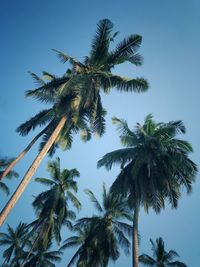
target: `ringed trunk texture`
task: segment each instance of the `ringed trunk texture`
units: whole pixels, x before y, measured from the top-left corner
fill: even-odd
[[[0,226],[1,226],[7,217],[11,210],[14,206],[20,197],[23,192],[30,181],[35,172],[39,166],[39,165],[42,160],[46,155],[53,144],[57,138],[67,120],[67,118],[66,117],[62,117],[62,118],[53,132],[48,141],[43,148],[39,153],[26,173],[24,177],[14,193],[13,194],[0,214]]]
[[[0,180],[8,174],[20,159],[24,157],[26,154],[31,148],[34,144],[40,137],[41,136],[44,134],[47,128],[47,127],[43,130],[37,135],[35,137],[23,151],[13,160],[3,173],[0,177]]]
[[[134,209],[133,226],[132,244],[132,267],[137,267],[139,266],[138,253],[138,226],[139,210],[139,204],[136,202]]]

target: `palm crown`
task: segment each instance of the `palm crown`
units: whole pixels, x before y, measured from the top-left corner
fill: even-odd
[[[192,184],[194,181],[197,168],[194,162],[189,159],[188,153],[192,152],[192,147],[188,142],[181,139],[176,138],[177,133],[185,133],[185,127],[181,121],[172,121],[168,123],[155,123],[153,120],[151,115],[148,115],[145,120],[144,125],[137,124],[136,129],[132,132],[125,121],[114,118],[113,121],[118,125],[118,129],[120,132],[120,137],[122,144],[125,148],[114,151],[105,155],[98,163],[99,167],[104,165],[108,170],[115,164],[119,164],[122,168],[117,178],[112,187],[113,190],[129,193],[130,201],[134,201],[136,198],[146,209],[150,204],[157,213],[165,204],[166,197],[172,205],[172,207],[177,207],[177,202],[181,194],[181,186],[185,187],[187,192],[191,192]]]
[[[7,228],[7,233],[0,233],[0,246],[5,246],[8,248],[4,251],[3,256],[5,259],[4,264],[9,262],[10,266],[15,266],[21,258],[24,256],[25,252],[23,249],[24,246],[29,243],[29,240],[27,238],[28,229],[24,223],[20,223],[16,228],[17,229],[13,229],[9,224]]]
[[[79,201],[73,192],[77,192],[77,183],[74,179],[75,177],[79,177],[79,172],[75,169],[69,170],[65,169],[61,171],[60,166],[60,159],[58,158],[54,161],[50,161],[48,164],[48,170],[51,175],[51,179],[45,178],[35,178],[36,181],[42,184],[50,187],[50,189],[41,193],[37,196],[33,202],[33,207],[35,208],[36,212],[38,218],[32,223],[30,224],[33,228],[34,232],[37,228],[38,235],[39,237],[38,241],[43,243],[45,248],[52,236],[59,242],[61,241],[60,231],[63,224],[69,227],[72,227],[70,220],[76,217],[74,212],[68,208],[69,200],[78,209],[80,209],[81,205]]]
[[[39,247],[41,248],[36,248],[32,254],[31,252],[30,259],[24,266],[25,267],[53,267],[57,266],[53,263],[60,262],[61,260],[62,251],[54,251],[50,250],[51,246],[51,243],[49,243],[46,249]]]
[[[127,205],[122,198],[113,194],[108,193],[103,185],[103,205],[101,205],[94,195],[89,189],[85,190],[96,209],[100,214],[92,217],[86,217],[81,219],[75,224],[74,229],[78,232],[79,236],[74,236],[67,239],[61,249],[73,246],[79,246],[79,248],[67,266],[71,266],[76,260],[78,266],[107,266],[109,259],[116,260],[119,256],[119,245],[124,249],[125,253],[129,253],[129,241],[126,236],[131,234],[132,230],[131,226],[125,222],[121,221],[121,219],[131,219],[131,216],[129,215],[130,211]]]
[[[27,95],[46,102],[53,104],[57,111],[61,111],[66,114],[67,107],[70,107],[70,111],[74,110],[70,115],[77,118],[83,116],[89,120],[91,131],[101,135],[104,133],[104,119],[105,111],[102,106],[100,92],[101,88],[105,93],[109,93],[110,89],[113,87],[121,91],[130,91],[143,92],[148,89],[148,84],[146,80],[142,78],[129,79],[116,75],[112,74],[111,70],[117,65],[125,62],[129,62],[138,66],[142,64],[142,57],[137,53],[142,41],[142,37],[138,35],[131,35],[118,44],[114,50],[110,52],[110,45],[118,33],[113,34],[113,23],[107,19],[104,19],[99,22],[97,26],[97,31],[92,42],[91,50],[89,56],[85,57],[85,61],[81,62],[61,52],[54,49],[58,54],[58,56],[63,63],[68,61],[71,66],[62,77],[56,77],[45,72],[44,73],[44,77],[48,77],[51,81],[47,83],[36,75],[32,73],[32,75],[41,85],[38,89],[27,91]],[[45,117],[46,115],[41,114]]]
[[[179,257],[178,253],[176,251],[172,250],[171,249],[168,253],[165,249],[165,245],[163,240],[161,237],[157,239],[155,244],[150,238],[150,240],[152,247],[153,257],[150,256],[146,254],[142,254],[139,258],[139,261],[143,264],[147,266],[158,266],[167,267],[171,266],[178,267],[188,267],[182,262],[178,261],[174,261],[174,258]]]

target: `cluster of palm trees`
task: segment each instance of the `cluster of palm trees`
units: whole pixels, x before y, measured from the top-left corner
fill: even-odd
[[[67,266],[75,264],[80,267],[93,266],[108,266],[109,260],[117,261],[122,247],[128,255],[130,248],[130,236],[132,240],[132,266],[138,267],[140,262],[149,266],[187,266],[179,261],[173,262],[173,258],[178,255],[174,251],[166,252],[162,238],[156,240],[156,246],[151,240],[155,259],[145,254],[139,256],[138,247],[138,220],[140,209],[144,208],[146,212],[151,208],[158,214],[165,206],[166,201],[170,203],[172,208],[176,208],[183,188],[189,193],[195,180],[197,168],[194,162],[188,158],[193,149],[188,142],[178,138],[177,134],[185,134],[185,127],[182,121],[171,121],[167,123],[156,123],[152,115],[148,115],[142,125],[138,123],[134,129],[130,129],[126,121],[118,118],[113,118],[113,123],[117,125],[123,148],[107,153],[97,163],[98,168],[104,166],[109,171],[115,164],[121,167],[119,174],[109,190],[103,186],[103,201],[102,206],[90,189],[84,190],[96,208],[98,215],[82,218],[73,223],[76,218],[76,211],[69,209],[70,201],[77,210],[82,206],[76,195],[78,187],[74,179],[80,175],[76,169],[60,171],[60,158],[48,163],[48,169],[52,178],[35,178],[36,181],[48,186],[48,190],[39,194],[33,201],[36,217],[34,221],[27,224],[21,223],[15,230],[8,226],[8,234],[0,233],[0,245],[8,246],[3,255],[5,260],[2,266],[20,267],[33,266],[55,266],[54,262],[59,261],[64,249],[77,246],[77,250]],[[102,136],[105,131],[105,120],[106,110],[102,107],[101,92],[108,94],[112,88],[127,92],[145,92],[148,88],[148,82],[143,78],[127,78],[111,73],[115,66],[127,62],[138,66],[142,65],[142,57],[138,52],[143,38],[139,35],[130,35],[119,43],[112,51],[109,46],[114,42],[118,32],[113,33],[113,23],[106,18],[98,23],[97,30],[92,42],[90,53],[82,62],[59,51],[55,50],[62,63],[69,62],[70,66],[61,78],[46,72],[40,77],[31,72],[31,76],[40,84],[37,89],[27,91],[26,95],[35,98],[39,101],[48,103],[50,108],[41,111],[33,117],[18,127],[17,131],[22,135],[26,135],[39,126],[43,128],[21,153],[5,168],[0,172],[0,180],[12,173],[12,168],[28,152],[38,139],[41,139],[38,154],[28,169],[24,177],[6,205],[0,213],[0,225],[2,224],[30,181],[43,158],[48,154],[52,156],[58,147],[64,150],[71,148],[74,134],[79,132],[83,140],[88,141],[94,133]],[[55,240],[59,246],[62,239],[61,230],[65,225],[69,231],[73,231],[77,234],[66,239],[58,251],[51,251],[51,244]],[[5,185],[0,181],[1,188],[5,190]]]

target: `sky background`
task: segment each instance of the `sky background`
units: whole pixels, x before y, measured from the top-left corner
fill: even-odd
[[[8,0],[0,0],[0,27],[1,31],[0,52],[0,123],[1,127],[0,136],[0,156],[15,156],[25,147],[37,131],[26,137],[19,136],[15,130],[19,125],[45,107],[33,100],[25,98],[24,94],[25,90],[32,89],[36,86],[26,71],[32,71],[40,75],[43,70],[59,75],[63,74],[67,66],[60,63],[51,49],[55,48],[80,59],[89,53],[91,41],[96,29],[96,24],[100,19],[108,18],[114,23],[115,31],[120,31],[116,42],[133,33],[143,35],[143,41],[140,51],[144,57],[144,65],[138,68],[128,65],[119,67],[115,70],[120,75],[130,77],[143,77],[149,80],[150,90],[144,94],[122,93],[118,92],[113,89],[109,96],[102,95],[104,105],[108,113],[106,117],[107,127],[106,134],[100,139],[94,138],[89,142],[85,144],[76,136],[71,150],[64,152],[58,151],[54,157],[60,156],[62,168],[76,168],[80,171],[81,176],[78,181],[79,187],[78,195],[83,205],[82,210],[78,216],[92,215],[94,211],[83,191],[86,188],[90,188],[100,200],[103,180],[109,188],[120,169],[116,168],[109,172],[103,169],[96,169],[96,163],[104,154],[121,147],[116,129],[111,122],[111,117],[116,116],[127,120],[132,129],[137,122],[142,123],[147,114],[152,113],[156,121],[183,120],[186,126],[187,132],[183,139],[189,140],[195,149],[191,157],[199,166],[200,152],[199,134],[200,130],[199,118],[200,50],[200,5],[198,0],[170,0],[166,1],[156,0],[104,0],[100,1],[94,0],[77,1],[57,0],[14,1]],[[145,214],[142,210],[139,221],[139,228],[141,237],[140,252],[150,253],[150,245],[149,240],[162,236],[165,241],[167,249],[174,249],[181,255],[181,260],[191,267],[196,267],[200,265],[199,255],[200,251],[199,239],[200,235],[200,214],[199,210],[200,184],[198,175],[191,196],[183,195],[177,210],[172,210],[168,206],[159,216],[153,213]],[[32,180],[6,221],[14,228],[20,221],[29,222],[35,217],[31,206],[32,197],[45,189]],[[15,167],[21,176],[7,183],[12,191],[14,190],[37,153],[37,144],[22,161]],[[122,253],[115,266],[131,267],[131,257],[125,257]],[[48,176],[45,170],[47,160],[45,158],[34,177]],[[74,251],[66,251],[62,262],[57,267],[65,266],[72,255]],[[1,193],[0,207],[2,208],[8,199]],[[66,229],[63,233],[63,239],[67,238],[68,234]],[[6,223],[0,230],[5,231]],[[0,258],[4,249],[0,248]]]

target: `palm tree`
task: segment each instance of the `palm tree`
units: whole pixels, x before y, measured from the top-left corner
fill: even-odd
[[[132,227],[125,222],[121,221],[121,219],[132,219],[130,216],[130,211],[128,206],[121,197],[107,192],[104,185],[103,187],[103,205],[100,204],[93,193],[89,189],[85,190],[96,209],[100,214],[95,216],[89,217],[85,217],[81,219],[75,224],[74,228],[78,233],[78,235],[69,238],[65,240],[64,245],[60,248],[63,249],[70,247],[79,246],[79,247],[75,254],[72,258],[67,266],[70,267],[73,263],[77,262],[77,266],[83,267],[84,266],[101,266],[106,267],[110,258],[115,262],[119,256],[119,246],[123,248],[126,254],[130,253],[129,252],[129,241],[125,235],[131,235],[132,231]]]
[[[0,246],[5,246],[8,248],[3,252],[4,262],[2,266],[2,267],[7,263],[11,264],[8,266],[13,266],[18,263],[22,256],[24,256],[25,252],[23,249],[25,245],[29,244],[29,240],[27,238],[28,228],[27,230],[26,224],[20,222],[18,226],[17,226],[15,230],[9,225],[8,225],[7,229],[7,233],[0,233]]]
[[[73,178],[79,177],[79,173],[76,169],[66,170],[68,169],[61,170],[60,165],[60,159],[58,158],[54,161],[49,161],[47,170],[50,171],[51,179],[47,178],[36,178],[35,180],[40,183],[49,187],[50,189],[41,193],[37,196],[33,202],[33,207],[35,208],[37,219],[28,225],[33,229],[29,232],[34,235],[34,240],[28,255],[21,266],[22,267],[28,259],[33,249],[39,245],[42,245],[45,250],[50,242],[54,237],[59,245],[61,240],[61,236],[60,232],[63,225],[68,226],[71,230],[72,226],[70,220],[74,220],[76,216],[75,213],[68,208],[69,201],[79,210],[81,206],[80,202],[76,197],[74,193],[78,192],[77,191],[77,183]]]
[[[105,111],[102,106],[100,91],[108,94],[113,87],[120,91],[143,92],[148,89],[148,84],[146,80],[141,78],[128,79],[112,73],[112,69],[116,66],[125,62],[129,62],[137,66],[142,64],[142,57],[137,53],[142,41],[142,37],[138,35],[131,35],[118,44],[114,50],[110,51],[109,46],[118,33],[112,34],[113,26],[112,22],[107,19],[99,21],[97,27],[97,31],[92,42],[91,50],[89,56],[85,58],[84,62],[79,62],[73,58],[58,51],[58,55],[62,62],[70,62],[71,66],[71,70],[66,72],[66,74],[60,78],[53,77],[50,82],[41,86],[37,90],[28,91],[27,95],[32,96],[40,101],[44,101],[56,104],[55,108],[58,114],[55,128],[53,127],[48,135],[44,146],[35,159],[25,175],[21,183],[3,210],[0,215],[0,225],[1,225],[20,196],[26,187],[41,161],[55,143],[57,139],[67,123],[71,121],[71,117],[79,118],[83,115],[90,123],[91,132],[96,132],[101,135],[105,132],[104,121]],[[43,121],[38,124],[43,124]],[[64,141],[66,136],[64,135]],[[37,79],[41,82],[39,78]]]
[[[191,192],[192,186],[197,170],[195,163],[189,159],[188,154],[193,151],[191,145],[186,141],[176,138],[177,133],[185,133],[185,128],[182,121],[172,121],[168,123],[158,123],[154,122],[151,115],[148,115],[145,120],[144,125],[137,124],[136,129],[132,131],[129,128],[126,121],[113,118],[114,123],[117,123],[121,141],[124,148],[106,154],[98,163],[98,167],[105,166],[109,171],[115,163],[121,166],[121,170],[110,190],[127,196],[128,201],[134,212],[132,245],[133,243],[133,266],[138,267],[138,220],[140,207],[143,206],[147,212],[150,206],[158,213],[164,207],[166,198],[173,208],[177,208],[178,200],[181,195],[181,189],[185,188],[187,193]]]
[[[42,131],[39,132],[22,152],[13,160],[10,163],[4,171],[0,175],[0,179],[7,175],[19,160],[25,156],[26,154],[40,137],[43,137],[39,148],[39,152],[43,148],[61,118],[60,110],[68,111],[73,109],[70,107],[72,100],[74,96],[70,92],[61,102],[60,99],[56,99],[55,90],[51,90],[53,91],[48,94],[45,92],[40,93],[39,99],[42,101],[48,102],[52,104],[52,108],[42,110],[24,123],[21,124],[17,129],[20,135],[24,136],[28,135],[31,130],[35,130],[36,127],[41,126],[45,126]],[[72,133],[75,132],[81,131],[81,138],[85,141],[90,139],[90,134],[84,119],[85,114],[82,114],[77,118],[76,114],[73,111],[73,115],[68,113],[68,121],[64,128],[57,139],[48,152],[49,156],[53,156],[57,147],[60,146],[63,150],[71,148],[72,143]],[[34,80],[42,86],[48,87],[48,83],[45,81],[51,81],[51,86],[55,85],[59,86],[61,80],[66,82],[69,78],[69,69],[66,74],[64,74],[62,78],[59,79],[47,72],[43,72],[43,77],[41,78],[34,73],[30,73]],[[32,91],[28,91],[27,95],[31,94]],[[34,94],[36,94],[38,98],[38,92]]]
[[[0,177],[1,175],[7,167],[13,160],[12,158],[7,158],[3,157],[5,158],[0,158]],[[9,194],[9,190],[8,186],[4,183],[0,181],[0,188],[4,193],[8,195]],[[6,178],[10,179],[14,177],[18,177],[19,176],[17,172],[16,171],[13,171],[9,172],[6,176]]]
[[[150,256],[146,254],[141,254],[143,255],[139,256],[139,262],[147,266],[158,266],[167,267],[171,266],[178,267],[187,267],[187,265],[179,261],[174,261],[174,258],[179,256],[177,252],[173,250],[168,251],[170,252],[165,251],[165,245],[163,240],[160,236],[157,240],[156,238],[156,243],[155,243],[150,239],[151,244],[153,253],[153,257],[150,257]]]
[[[45,250],[43,247],[37,247],[32,254],[31,253],[30,260],[23,266],[28,267],[53,267],[57,266],[53,263],[56,262],[60,262],[62,253],[61,251],[52,251],[50,250],[51,246],[51,244],[50,242]]]

